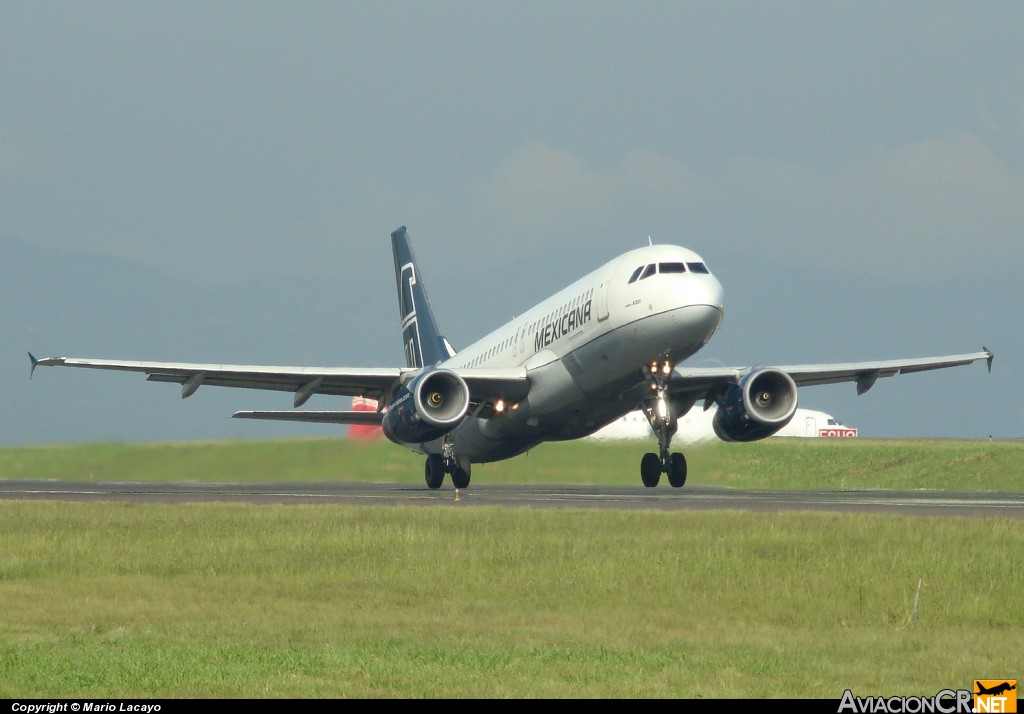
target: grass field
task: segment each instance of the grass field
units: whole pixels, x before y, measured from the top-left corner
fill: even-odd
[[[1021,678],[1020,640],[1024,639],[1024,524],[1017,520],[811,513],[675,512],[340,506],[172,505],[0,501],[0,697],[529,697],[820,697],[838,699],[848,687],[857,695],[923,695],[970,686],[974,678]],[[320,480],[422,481],[420,459],[384,444],[361,448],[339,439],[184,445],[100,445],[0,450],[0,475],[6,478],[165,479],[223,481]],[[692,483],[774,487],[876,487],[1019,491],[1024,457],[1020,443],[932,442],[791,443],[775,441],[691,451]],[[637,445],[564,444],[545,447],[512,462],[477,467],[473,480],[636,484]]]
[[[751,488],[906,489],[1019,492],[1024,489],[1024,441],[886,440],[773,439],[747,444],[714,444],[687,449],[689,484]],[[188,443],[129,444],[108,443],[0,449],[0,479],[28,478],[109,481],[298,482],[351,481],[423,483],[423,458],[385,441],[364,444],[338,437],[273,441],[235,441]],[[474,466],[473,483],[542,483],[638,485],[640,456],[653,445],[647,442],[610,442],[580,441],[544,445],[514,460]]]

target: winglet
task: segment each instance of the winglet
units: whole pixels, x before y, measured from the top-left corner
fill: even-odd
[[[39,363],[39,361],[31,352],[27,352],[30,359],[31,364],[30,373],[30,378],[31,380],[35,370]]]
[[[987,347],[983,346],[983,350],[988,354],[987,360],[988,372],[991,373],[993,360],[994,360],[994,353],[990,350]]]

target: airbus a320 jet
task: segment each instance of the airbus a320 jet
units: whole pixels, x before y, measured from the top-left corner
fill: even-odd
[[[712,427],[723,441],[746,442],[767,438],[785,426],[797,410],[797,387],[854,381],[859,395],[871,388],[878,378],[987,361],[991,371],[992,351],[935,357],[868,362],[757,367],[688,367],[684,363],[705,345],[721,325],[724,312],[723,288],[700,255],[684,247],[652,244],[622,254],[458,352],[443,335],[434,314],[404,226],[391,234],[405,361],[405,367],[359,368],[206,364],[50,357],[37,360],[30,352],[31,366],[57,366],[141,372],[151,381],[181,383],[183,399],[204,385],[293,392],[293,410],[239,412],[237,418],[380,425],[389,440],[425,456],[425,482],[432,490],[440,487],[447,474],[457,489],[469,486],[472,465],[513,458],[544,442],[583,438],[637,408],[644,412],[658,440],[657,450],[642,455],[640,477],[646,487],[656,487],[664,473],[672,487],[682,487],[688,477],[685,456],[670,449],[678,418],[701,401],[704,409],[717,405]],[[315,394],[377,399],[378,411],[315,411],[299,409]]]

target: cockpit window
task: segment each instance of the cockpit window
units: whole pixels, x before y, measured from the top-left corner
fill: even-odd
[[[678,274],[688,272],[700,274],[709,274],[709,270],[703,262],[691,262],[687,263],[679,262],[663,262],[665,263],[653,264],[639,267],[634,270],[628,281],[629,284],[645,279],[657,273],[668,274]]]

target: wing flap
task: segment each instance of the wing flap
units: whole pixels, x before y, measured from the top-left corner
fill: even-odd
[[[780,366],[779,369],[788,373],[794,380],[798,386],[805,385],[830,384],[850,381],[859,382],[867,378],[878,378],[967,365],[983,359],[989,362],[989,370],[994,356],[990,350],[967,354],[924,358],[840,364],[804,365]]]
[[[987,360],[990,372],[994,353],[985,348],[982,352],[935,357],[850,363],[793,365],[774,366],[773,368],[787,373],[799,387],[847,382],[856,382],[859,395],[869,390],[878,378],[967,365],[980,360]],[[677,398],[698,394],[709,394],[735,383],[760,367],[731,367],[693,368],[679,367],[669,382],[670,395]]]
[[[136,372],[146,374],[149,381],[182,384],[182,398],[190,396],[203,385],[223,387],[291,392],[295,394],[294,406],[299,407],[313,394],[340,396],[364,396],[378,400],[390,393],[397,384],[419,370],[406,368],[345,368],[245,365],[114,360],[62,357],[36,358],[30,354],[32,370],[39,366],[55,366]],[[466,382],[474,402],[483,402],[498,399],[515,402],[525,398],[531,386],[525,368],[494,368],[490,369],[454,369]]]
[[[239,411],[232,414],[233,418],[306,422],[340,424],[381,426],[383,417],[380,412],[360,411],[328,411],[292,410],[290,411]]]
[[[38,366],[58,366],[145,373],[149,381],[178,383],[183,385],[182,397],[188,397],[203,385],[283,391],[300,393],[304,400],[314,393],[342,396],[366,396],[379,399],[409,370],[394,368],[338,368],[187,363],[110,360],[60,357],[32,359],[33,369]]]

